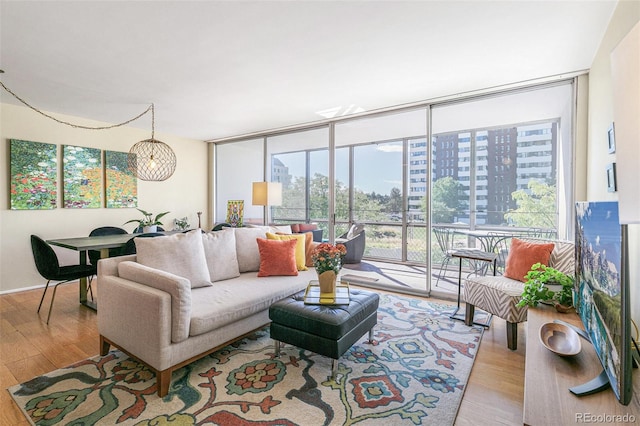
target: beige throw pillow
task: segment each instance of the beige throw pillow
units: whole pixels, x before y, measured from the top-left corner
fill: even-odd
[[[171,273],[175,275],[189,279],[192,288],[211,286],[212,284],[207,266],[202,239],[202,232],[198,229],[188,232],[153,238],[138,238],[134,239],[136,246],[137,262],[143,265]]]
[[[260,254],[257,242],[257,238],[261,238],[266,239],[266,230],[261,228],[235,228],[236,248],[239,270],[241,273],[246,272],[257,272],[260,268]]]
[[[240,275],[236,250],[236,243],[235,234],[233,229],[226,228],[224,230],[206,233],[202,235],[206,260],[211,280],[214,282],[234,278]]]

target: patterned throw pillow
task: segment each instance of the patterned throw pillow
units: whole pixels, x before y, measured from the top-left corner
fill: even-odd
[[[294,276],[298,275],[298,270],[296,266],[296,259],[295,255],[297,240],[273,240],[258,238],[257,243],[260,255],[260,267],[257,277],[276,276]]]

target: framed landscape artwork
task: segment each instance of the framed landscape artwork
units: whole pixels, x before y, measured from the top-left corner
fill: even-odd
[[[100,208],[102,197],[102,162],[100,149],[66,145],[63,145],[63,180],[64,184],[63,199],[63,206],[66,208]]]
[[[133,173],[128,169],[128,152],[108,151],[105,151],[105,183],[106,189],[105,193],[106,205],[107,208],[133,208],[137,207],[137,179]]]
[[[53,144],[11,139],[10,144],[10,202],[12,210],[56,209],[57,205],[57,146]]]

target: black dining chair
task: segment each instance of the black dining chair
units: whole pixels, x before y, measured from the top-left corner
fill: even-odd
[[[212,231],[219,231],[224,229],[225,228],[230,227],[228,228],[232,227],[232,225],[228,223],[217,223],[212,229]]]
[[[49,322],[58,285],[64,283],[86,277],[90,278],[97,274],[97,267],[94,265],[78,265],[60,266],[56,253],[51,246],[42,239],[35,235],[31,235],[31,245],[36,267],[41,276],[47,280],[37,312],[39,313],[49,285],[51,281],[60,281],[54,285],[54,289],[47,318],[47,325]],[[93,294],[91,288],[91,281],[89,281],[89,289],[93,301]]]
[[[129,255],[136,254],[135,238],[139,238],[160,237],[167,235],[160,233],[147,233],[145,234],[137,235],[128,240],[124,247],[121,250],[120,255]]]
[[[113,226],[105,226],[94,229],[90,232],[89,236],[119,235],[128,233],[127,231],[121,228]],[[92,265],[96,265],[101,256],[100,251],[96,250],[89,250],[88,252],[89,260]],[[120,248],[113,248],[109,250],[109,257],[116,256],[120,255]]]
[[[144,227],[142,226],[138,226],[138,227],[134,229],[133,233],[143,233]],[[157,226],[156,231],[159,232],[165,232],[165,230],[163,227],[159,226]]]

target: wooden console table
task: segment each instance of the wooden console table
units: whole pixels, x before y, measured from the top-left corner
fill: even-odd
[[[570,357],[561,357],[546,349],[539,340],[539,329],[542,324],[558,319],[583,329],[580,319],[575,313],[565,314],[557,313],[552,306],[540,305],[535,308],[529,308],[526,332],[525,384],[523,422],[527,425],[565,425],[593,423],[596,416],[626,416],[636,420],[618,421],[605,420],[595,422],[601,424],[637,424],[640,420],[640,369],[633,369],[633,397],[628,407],[619,403],[611,389],[590,395],[579,397],[570,393],[569,388],[586,382],[597,376],[603,369],[591,344],[582,338],[582,350],[578,355]]]

